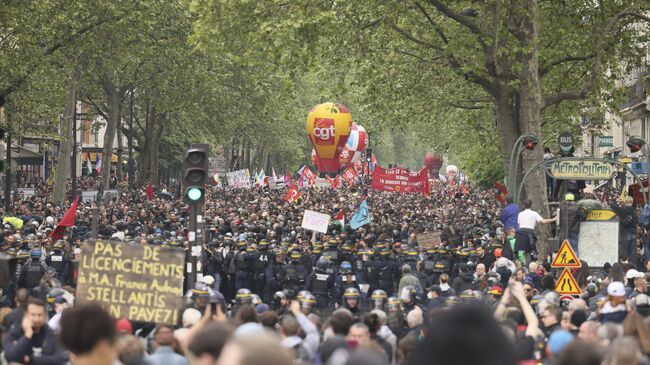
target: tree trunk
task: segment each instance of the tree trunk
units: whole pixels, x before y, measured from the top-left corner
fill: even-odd
[[[128,147],[128,179],[129,189],[133,189],[135,170],[133,162],[133,141],[134,137],[133,122],[133,116],[134,96],[132,90],[130,94],[129,115],[129,126]]]
[[[520,24],[520,39],[523,51],[521,58],[521,70],[519,75],[520,83],[520,97],[519,118],[522,132],[534,134],[541,137],[541,112],[543,104],[542,91],[539,75],[539,51],[538,47],[539,37],[539,12],[537,0],[527,0],[524,7],[526,11]],[[538,169],[531,174],[525,183],[526,197],[531,200],[533,209],[544,216],[548,216],[545,173],[543,169]],[[535,166],[534,165],[543,160],[542,149],[540,145],[532,151],[524,150],[523,155],[523,166],[526,172]],[[540,257],[544,259],[549,252],[548,229],[541,228],[537,247]]]
[[[157,123],[157,115],[155,106],[149,106],[145,127],[144,136],[144,145],[141,154],[141,171],[139,175],[139,181],[140,185],[144,185],[147,181],[151,179],[151,169],[152,151],[152,147],[156,123]]]
[[[67,177],[71,162],[71,155],[73,144],[72,136],[73,120],[76,106],[77,90],[81,73],[78,64],[72,72],[66,96],[66,106],[64,112],[62,126],[62,135],[60,152],[57,163],[57,170],[53,195],[53,202],[61,204],[65,198]]]
[[[508,85],[500,84],[495,102],[497,130],[501,144],[501,150],[506,177],[509,170],[511,152],[515,142],[520,134],[518,117],[515,111],[513,97]],[[508,192],[514,196],[517,192]]]
[[[159,162],[159,153],[160,143],[164,128],[164,124],[165,120],[168,116],[163,116],[157,119],[158,121],[151,145],[150,170],[150,180],[154,185],[158,184]]]
[[[118,156],[116,170],[116,175],[118,182],[118,184],[123,182],[123,160],[122,156],[123,148],[123,144],[122,123],[121,112],[120,114],[120,118],[118,118],[117,134],[118,144]]]
[[[121,102],[121,96],[119,92],[115,87],[111,80],[104,76],[103,83],[107,100],[107,114],[108,118],[104,138],[103,154],[102,158],[101,177],[104,185],[104,189],[108,189],[111,172],[111,161],[113,146],[115,140],[118,123],[121,113],[120,114]]]

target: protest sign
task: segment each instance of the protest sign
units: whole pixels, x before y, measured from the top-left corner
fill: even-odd
[[[18,193],[23,195],[26,199],[35,195],[35,188],[17,188]]]
[[[422,233],[417,235],[417,240],[420,247],[424,247],[426,249],[430,249],[435,247],[442,243],[441,232],[436,231],[432,232]]]
[[[77,296],[79,302],[97,302],[104,306],[114,318],[125,318],[136,321],[173,324],[177,323],[177,318],[182,298],[183,270],[185,255],[182,249],[98,241],[94,243],[83,243],[78,275]]]
[[[327,231],[330,219],[330,216],[326,214],[322,214],[314,211],[305,210],[301,226],[305,229],[322,233],[326,233]]]
[[[230,188],[250,188],[251,186],[250,174],[247,168],[240,170],[227,173],[226,176],[227,181]]]
[[[392,168],[386,169],[376,165],[374,171],[372,178],[372,188],[381,191],[398,192],[403,193],[420,192],[427,196],[430,190],[428,180],[428,173],[426,169],[423,169],[418,172],[414,172],[407,169],[399,168]]]
[[[91,202],[96,201],[98,191],[82,191],[81,197],[81,201],[85,203],[87,202]]]

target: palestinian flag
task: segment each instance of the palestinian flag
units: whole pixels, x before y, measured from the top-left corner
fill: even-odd
[[[344,211],[342,208],[334,218],[334,222],[332,223],[336,223],[340,224],[342,230],[343,229],[345,228],[345,216]]]

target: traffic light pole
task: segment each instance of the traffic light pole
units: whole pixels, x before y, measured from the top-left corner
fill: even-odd
[[[5,188],[4,192],[5,204],[4,203],[5,214],[8,214],[11,204],[12,197],[11,196],[11,157],[12,153],[11,138],[11,134],[8,130],[6,134],[7,142],[7,146],[5,168]]]
[[[198,204],[194,203],[189,203],[189,226],[188,235],[189,251],[187,255],[187,279],[188,289],[194,288],[197,278],[197,273],[198,259],[195,253],[195,248],[197,245],[197,230],[198,226],[197,221],[197,216]]]

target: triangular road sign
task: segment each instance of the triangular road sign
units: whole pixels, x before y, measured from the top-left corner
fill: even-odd
[[[551,265],[552,268],[580,268],[581,266],[580,260],[571,246],[568,240],[564,240],[560,248]]]
[[[576,281],[571,273],[568,269],[564,269],[562,273],[558,279],[556,283],[555,290],[558,294],[563,295],[581,295],[581,290]]]

